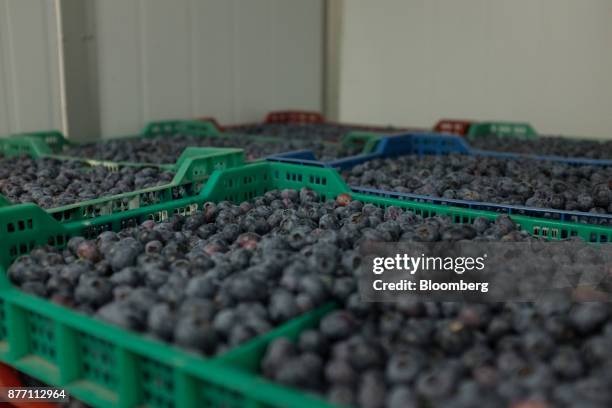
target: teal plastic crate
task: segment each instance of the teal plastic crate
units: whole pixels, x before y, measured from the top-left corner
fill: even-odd
[[[335,170],[271,162],[260,162],[214,172],[199,194],[97,217],[87,221],[79,220],[61,223],[33,203],[0,208],[0,234],[6,239],[0,240],[0,360],[48,384],[64,387],[78,399],[98,407],[116,406],[179,407],[219,406],[228,407],[324,407],[329,405],[319,398],[269,382],[255,374],[259,358],[269,341],[278,336],[296,336],[302,328],[314,325],[333,305],[312,312],[217,358],[207,359],[107,324],[72,310],[26,294],[11,285],[6,276],[6,269],[16,258],[37,246],[46,244],[63,247],[71,237],[80,235],[90,238],[105,230],[117,230],[140,223],[147,219],[162,220],[174,214],[191,214],[206,202],[227,200],[238,202],[254,198],[274,189],[309,187],[318,192],[322,199],[334,199],[340,194],[352,193]],[[538,236],[556,240],[564,236],[580,236],[593,242],[612,241],[612,228],[550,221],[517,216],[511,218],[523,228]],[[446,215],[457,223],[469,223],[480,216],[495,220],[496,213],[369,196],[365,194],[353,194],[353,198],[383,207],[395,205],[425,216]]]
[[[165,169],[174,171],[176,173],[170,183],[160,186],[152,187],[122,194],[103,197],[47,210],[58,222],[71,222],[79,220],[90,220],[97,217],[110,215],[177,199],[189,196],[196,196],[201,190],[206,181],[214,171],[242,165],[244,161],[244,155],[242,149],[188,147],[173,166],[165,166]],[[76,159],[88,165],[103,165],[117,172],[121,166],[151,167],[132,163],[121,164],[117,163],[92,160],[84,160]],[[5,197],[0,196],[0,207],[4,205],[11,205]],[[74,159],[50,155],[42,157],[70,160]]]
[[[501,121],[492,122],[478,122],[470,124],[466,137],[471,140],[480,137],[489,137],[512,138],[527,140],[537,139],[538,135],[536,131],[529,123]]]
[[[77,146],[80,144],[71,141],[67,138],[58,130],[49,130],[51,131],[29,132],[12,135],[6,138],[0,139],[0,151],[8,156],[21,155],[28,155],[36,159],[40,157],[55,154],[61,155],[63,148],[70,146]],[[183,134],[205,137],[220,137],[221,133],[213,124],[206,122],[182,120],[167,120],[165,121],[156,121],[148,123],[143,129],[139,135],[133,135],[122,137],[121,140],[126,140],[138,138],[150,138],[164,135]],[[81,159],[89,159],[83,158],[75,157]]]

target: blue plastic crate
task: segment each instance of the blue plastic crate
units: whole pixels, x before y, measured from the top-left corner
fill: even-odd
[[[318,161],[312,151],[305,150],[289,152],[269,157],[268,160],[310,166],[334,168],[338,170],[345,170],[371,160],[392,158],[407,155],[435,155],[460,154],[511,159],[529,159],[558,162],[573,165],[612,166],[612,160],[603,160],[580,158],[570,158],[557,156],[532,155],[515,153],[490,151],[471,148],[466,140],[462,137],[446,134],[445,133],[410,133],[386,137],[381,139],[373,153],[358,155],[330,161]],[[406,193],[402,193],[355,186],[351,186],[352,191],[373,195],[467,208],[511,214],[518,214],[541,218],[601,225],[612,225],[612,215],[573,211],[568,211],[502,204],[443,198]]]

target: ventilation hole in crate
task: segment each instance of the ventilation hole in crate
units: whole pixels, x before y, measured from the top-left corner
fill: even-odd
[[[202,387],[201,396],[202,401],[200,402],[200,406],[221,406],[227,408],[240,408],[248,405],[252,405],[253,401],[246,400],[239,394],[233,391],[207,385],[206,387]]]
[[[597,242],[597,234],[595,233],[591,233],[589,238],[589,242]]]
[[[55,362],[56,357],[54,344],[55,338],[54,326],[53,321],[34,312],[27,312],[27,319],[30,336],[30,344],[32,353],[51,362]]]
[[[12,233],[15,232],[15,228],[13,223],[8,223],[7,226],[7,231],[8,233]]]
[[[174,387],[175,387],[172,368],[146,358],[142,358],[139,363],[142,376],[143,400],[144,406],[157,408],[170,407],[174,407]]]
[[[110,389],[113,389],[117,382],[115,377],[116,367],[114,350],[111,344],[107,342],[82,333],[80,349],[83,363],[84,378]]]

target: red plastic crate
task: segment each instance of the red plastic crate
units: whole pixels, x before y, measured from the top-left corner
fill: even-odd
[[[390,130],[390,126],[371,125],[348,123],[329,121],[321,113],[312,111],[288,110],[282,111],[273,111],[267,114],[262,123],[250,123],[226,125],[222,125],[213,117],[207,116],[196,118],[199,120],[212,122],[220,131],[225,131],[247,126],[254,126],[264,124],[323,124],[332,125],[350,128],[357,131],[388,132],[423,131],[428,129],[409,127],[394,127],[392,131]]]
[[[327,123],[324,117],[321,113],[308,111],[298,111],[288,110],[286,111],[275,111],[271,112],[265,117],[264,122],[268,124],[273,123],[295,124],[318,123]]]
[[[467,135],[470,127],[476,121],[467,120],[445,119],[441,119],[435,124],[434,131],[442,133],[448,133],[455,134],[463,136]]]
[[[21,379],[21,374],[16,370],[4,364],[0,363],[0,387],[20,388],[24,386]],[[11,403],[5,402],[0,402],[0,407],[15,408],[30,408],[34,407],[39,408],[57,408],[59,404],[55,404],[46,402],[38,402],[34,403],[28,402],[15,402]]]

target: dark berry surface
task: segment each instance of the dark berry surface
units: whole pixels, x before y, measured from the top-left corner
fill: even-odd
[[[499,138],[495,136],[488,137],[482,137],[468,142],[473,147],[487,150],[513,152],[531,154],[550,155],[554,155],[566,157],[578,157],[596,159],[612,159],[612,141],[583,140],[552,136],[543,136],[536,140],[518,140],[510,138]]]
[[[276,382],[320,395],[331,402],[344,406],[377,407],[607,407],[612,405],[612,383],[609,347],[612,343],[612,323],[609,318],[612,311],[608,304],[567,302],[541,303],[472,304],[408,300],[395,303],[365,304],[351,298],[344,307],[327,315],[316,328],[304,331],[295,343],[283,338],[276,339],[268,347],[260,366],[264,376]]]
[[[137,227],[100,234],[94,241],[74,236],[64,249],[41,247],[13,262],[7,275],[20,289],[118,326],[162,340],[203,355],[218,355],[332,300],[340,307],[323,318],[317,327],[303,331],[295,342],[280,337],[269,345],[260,363],[261,374],[272,381],[318,395],[333,403],[365,407],[574,407],[604,407],[612,405],[611,357],[612,327],[609,304],[558,302],[473,304],[448,302],[424,302],[410,298],[396,303],[371,303],[362,301],[357,287],[356,270],[361,261],[358,248],[365,240],[434,242],[443,240],[534,241],[526,232],[519,231],[506,215],[491,221],[478,217],[473,224],[458,227],[447,217],[424,218],[396,207],[383,209],[341,196],[334,201],[321,202],[312,190],[269,191],[262,197],[237,205],[226,202],[204,204],[202,210],[188,217],[176,216],[160,225],[148,220]]]
[[[272,123],[270,124],[259,124],[239,126],[232,128],[232,131],[254,135],[260,135],[279,136],[285,138],[290,138],[304,140],[312,139],[330,141],[339,141],[345,134],[357,129],[348,125],[332,124],[294,124]],[[385,133],[393,133],[398,131],[398,129],[390,126],[378,129],[376,132]]]
[[[112,171],[102,166],[87,166],[76,161],[47,159],[34,160],[28,157],[13,157],[9,158],[0,158],[0,193],[7,197],[12,203],[34,203],[44,208],[52,208],[98,198],[104,196],[114,195],[160,185],[168,184],[173,179],[173,173],[150,167],[144,168],[122,167],[117,171]]]
[[[115,139],[102,142],[68,147],[61,154],[72,156],[92,158],[102,160],[164,164],[176,162],[182,152],[188,147],[214,147],[241,148],[245,150],[245,155],[248,160],[259,159],[273,154],[297,150],[312,150],[318,157],[331,158],[358,153],[357,152],[330,145],[323,144],[321,139],[313,136],[300,139],[280,134],[276,142],[256,141],[254,137],[242,134],[227,133],[225,137],[200,137],[176,134],[151,138],[125,139]]]
[[[454,226],[450,219],[437,217],[425,219],[394,207],[385,210],[355,201],[342,206],[333,201],[319,202],[315,193],[305,189],[299,192],[290,190],[268,192],[264,197],[237,205],[226,202],[205,204],[203,211],[187,218],[176,217],[159,225],[149,221],[136,228],[126,229],[118,233],[104,232],[95,240],[73,237],[63,251],[49,247],[35,249],[28,255],[17,260],[8,270],[11,280],[24,290],[132,330],[147,332],[160,338],[209,355],[215,354],[236,346],[290,319],[334,299],[344,301],[355,294],[354,268],[358,263],[357,248],[365,238],[385,241],[420,240],[462,239],[456,234],[444,234]],[[498,222],[490,223],[478,233],[470,225],[465,228],[465,237],[495,240],[509,234],[516,239],[530,239],[526,233],[504,226],[503,215]]]
[[[461,155],[437,156],[417,156],[411,155],[393,159],[375,160],[358,165],[344,172],[344,177],[349,185],[364,186],[393,191],[456,199],[575,211],[603,213],[612,213],[612,168],[592,166],[571,166],[564,164],[533,160],[517,160]]]

